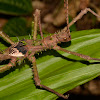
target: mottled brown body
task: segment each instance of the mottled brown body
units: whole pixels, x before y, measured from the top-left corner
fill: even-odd
[[[9,48],[5,50],[4,54],[5,56],[8,55],[12,57],[13,55],[13,57],[20,57],[18,58],[25,56],[26,57],[30,55],[32,52],[32,55],[37,54],[35,53],[41,52],[48,49],[52,49],[58,45],[56,44],[63,42],[67,42],[71,40],[71,36],[67,34],[66,33],[66,32],[62,30],[63,31],[57,34],[55,34],[51,36],[45,37],[44,39],[37,41],[33,41],[33,39],[27,40],[22,40],[17,43],[14,44],[9,47]],[[18,53],[22,53],[23,54],[20,54]],[[16,55],[14,54],[17,53]],[[20,55],[18,56],[18,55],[18,54]],[[18,51],[20,52],[17,52]]]
[[[66,32],[64,31],[61,32],[57,34],[53,34],[55,35],[49,36],[47,37],[42,40],[34,42],[32,41],[34,40],[26,40],[26,44],[29,44],[27,45],[26,45],[28,49],[29,52],[30,50],[33,54],[33,51],[35,55],[38,51],[39,52],[49,49],[53,49],[56,45],[57,47],[57,44],[63,42],[67,42],[71,40],[71,36],[66,34]]]
[[[32,71],[34,75],[34,79],[35,83],[36,86],[42,88],[51,92],[55,94],[60,97],[65,98],[63,99],[68,99],[68,96],[64,96],[64,95],[59,93],[52,89],[46,86],[42,85],[40,80],[39,77],[36,65],[36,60],[34,55],[38,53],[39,52],[41,52],[48,49],[60,50],[70,54],[72,54],[76,56],[78,56],[84,59],[89,60],[99,60],[100,62],[100,59],[98,58],[93,58],[89,56],[77,53],[72,51],[66,50],[57,45],[58,43],[71,41],[71,37],[69,27],[70,26],[83,16],[85,14],[89,11],[96,16],[99,17],[97,14],[90,9],[87,9],[89,8],[83,10],[74,20],[72,20],[71,24],[69,24],[68,19],[68,0],[64,0],[64,5],[65,3],[64,8],[65,6],[67,13],[66,11],[67,15],[66,17],[67,23],[67,27],[66,27],[56,34],[44,38],[43,36],[40,20],[40,10],[37,9],[35,12],[34,17],[35,17],[34,20],[34,31],[32,30],[34,32],[33,37],[33,39],[27,40],[22,40],[16,43],[15,43],[10,39],[8,38],[10,37],[4,37],[7,35],[5,35],[1,32],[0,31],[0,36],[1,36],[7,40],[11,45],[9,48],[4,51],[4,53],[0,53],[0,60],[3,60],[10,59],[10,61],[7,66],[0,67],[0,73],[4,73],[3,72],[8,70],[14,66],[16,66],[16,63],[20,61],[22,61],[27,58],[32,64]],[[37,26],[39,23],[40,32],[42,39],[40,40],[36,40],[37,30]]]

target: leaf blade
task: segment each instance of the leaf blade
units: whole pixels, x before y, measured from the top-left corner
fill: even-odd
[[[32,12],[32,7],[31,0],[0,0],[0,12],[4,14],[15,15],[24,15],[28,14]]]
[[[58,53],[54,51],[48,51],[43,53],[43,56],[38,57],[37,61],[37,65],[41,81],[44,85],[48,86],[53,89],[61,93],[64,93],[69,90],[90,80],[100,75],[100,67],[99,69],[100,63],[97,63],[97,61],[90,61],[90,63],[80,58],[60,51],[57,51],[60,53]],[[0,99],[7,100],[27,100],[27,99],[31,100],[35,99],[36,100],[56,100],[57,96],[56,95],[44,90],[36,89],[32,79],[32,75],[31,68],[28,67],[30,66],[25,64],[25,67],[22,67],[20,70],[18,69],[10,73],[2,78],[0,78]],[[64,49],[66,49],[77,52],[94,57],[96,57],[100,58],[100,54],[99,52],[100,46],[99,48],[100,40],[100,30],[88,30],[84,31],[74,32],[72,34],[72,41],[70,46],[66,48]],[[91,63],[95,62],[94,63],[94,64]],[[17,95],[17,99],[16,97]]]

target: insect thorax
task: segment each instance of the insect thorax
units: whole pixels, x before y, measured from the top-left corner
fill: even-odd
[[[9,55],[17,57],[20,57],[25,55],[27,51],[27,48],[25,47],[26,43],[25,45],[25,40],[21,40],[20,42],[14,45],[9,48]]]

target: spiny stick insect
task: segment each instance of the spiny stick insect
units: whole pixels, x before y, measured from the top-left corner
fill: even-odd
[[[11,46],[7,49],[3,52],[5,53],[0,53],[0,59],[1,61],[4,60],[10,59],[10,62],[8,63],[9,64],[0,68],[0,73],[2,73],[8,70],[14,66],[16,66],[16,63],[27,58],[31,63],[32,61],[32,71],[34,75],[34,79],[35,83],[36,86],[51,92],[55,94],[60,97],[65,98],[63,99],[68,99],[68,98],[67,94],[66,96],[57,92],[54,90],[46,86],[41,84],[37,69],[36,64],[36,59],[34,55],[45,50],[50,49],[58,50],[71,54],[75,55],[87,60],[99,60],[100,62],[100,59],[98,58],[93,58],[89,56],[81,54],[67,50],[64,49],[57,45],[59,43],[63,42],[67,42],[71,41],[71,37],[69,27],[79,19],[85,14],[89,11],[90,12],[96,16],[99,17],[96,13],[91,10],[92,9],[87,8],[82,11],[81,12],[70,24],[68,21],[68,0],[64,0],[64,6],[66,10],[67,15],[66,18],[67,23],[67,27],[66,27],[56,34],[44,38],[43,35],[41,26],[40,17],[40,10],[36,9],[34,16],[34,30],[32,30],[33,34],[32,33],[33,39],[25,40],[25,39],[20,41],[16,43],[15,43],[7,36],[2,32],[0,32],[0,36],[4,38],[5,40],[11,44]],[[41,40],[37,40],[37,28],[39,24],[41,38],[42,38]]]

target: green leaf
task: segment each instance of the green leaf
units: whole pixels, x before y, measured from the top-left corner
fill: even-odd
[[[21,17],[15,17],[17,18],[13,18],[9,20],[8,21],[4,26],[3,29],[4,32],[11,37],[20,36],[29,34],[27,33],[27,29],[28,31],[27,23],[26,19]]]
[[[77,86],[87,82],[100,75],[100,62],[96,61],[93,60],[88,62],[83,59],[76,56],[59,51],[58,52],[51,50],[50,50],[46,52],[37,57],[37,65],[39,74],[41,81],[41,83],[53,89],[62,94],[72,89]],[[20,66],[16,66],[16,67],[13,71],[11,70],[2,74],[0,74],[0,100],[56,100],[58,97],[56,95],[45,90],[41,90],[36,88],[34,84],[32,73],[30,66],[28,64],[23,64]],[[89,30],[73,32],[71,33],[72,37],[71,45],[69,46],[66,44],[65,50],[66,49],[84,54],[93,57],[100,58],[100,51],[99,53],[100,47],[100,30],[98,29],[94,30]],[[1,43],[0,45],[1,47]]]
[[[12,15],[24,15],[28,14],[32,12],[32,5],[31,0],[0,0],[0,13]]]

